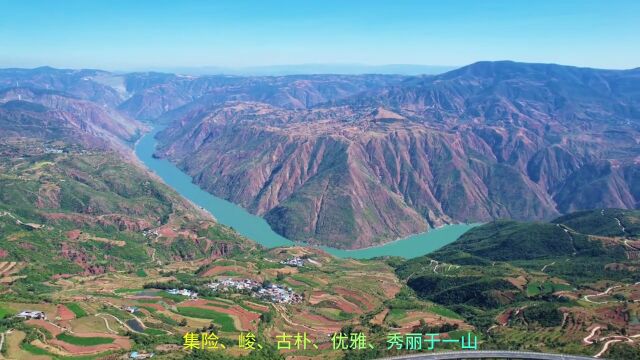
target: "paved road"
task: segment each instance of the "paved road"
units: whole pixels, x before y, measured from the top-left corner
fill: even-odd
[[[513,351],[458,351],[454,352],[445,352],[429,354],[410,355],[387,358],[384,360],[448,360],[471,359],[485,359],[489,358],[508,359],[545,360],[592,360],[596,358],[582,356],[540,353],[533,352]]]

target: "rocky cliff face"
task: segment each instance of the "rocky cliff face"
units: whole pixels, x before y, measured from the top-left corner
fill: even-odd
[[[640,200],[640,94],[640,78],[637,71],[605,71],[557,66],[507,63],[479,63],[440,76],[408,79],[402,83],[309,109],[286,108],[253,102],[233,102],[186,113],[160,136],[163,146],[159,153],[175,161],[206,190],[237,203],[266,218],[275,230],[289,238],[348,248],[366,247],[451,222],[487,221],[494,218],[545,219],[576,209],[603,207],[637,208]]]

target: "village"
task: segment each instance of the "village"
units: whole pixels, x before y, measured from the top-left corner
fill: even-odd
[[[303,299],[301,295],[294,292],[291,288],[282,286],[283,285],[270,284],[269,286],[260,288],[253,296],[257,297],[264,300],[276,303],[287,304],[294,304],[301,303]]]
[[[239,280],[235,280],[231,278],[226,279],[217,281],[211,283],[207,285],[211,290],[224,292],[225,291],[236,291],[251,290],[255,288],[261,287],[261,284],[253,280],[249,279]]]
[[[231,291],[247,291],[251,292],[251,295],[266,301],[285,304],[293,304],[302,302],[302,296],[294,292],[291,288],[280,285],[268,283],[269,284],[262,284],[250,279],[236,280],[229,278],[223,280],[214,282],[207,285],[211,290],[220,292]]]

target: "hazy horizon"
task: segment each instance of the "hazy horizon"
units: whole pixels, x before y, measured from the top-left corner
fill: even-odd
[[[240,2],[221,2],[193,1],[177,3],[157,1],[73,1],[57,2],[39,1],[17,2],[0,0],[7,15],[0,25],[0,67],[35,67],[47,65],[58,68],[92,68],[120,71],[179,68],[186,69],[209,67],[228,69],[320,64],[363,64],[374,67],[398,64],[438,67],[459,67],[481,60],[509,60],[534,63],[553,63],[595,68],[624,69],[637,67],[640,63],[640,48],[631,46],[640,30],[640,24],[634,16],[640,11],[640,1],[542,1],[531,3],[462,0],[447,2],[406,1],[402,2],[328,1],[320,3],[302,3],[291,1],[264,2],[252,0]]]
[[[213,76],[217,75],[238,76],[285,76],[308,75],[364,75],[368,74],[413,76],[424,75],[438,75],[479,62],[488,60],[479,60],[468,64],[457,66],[410,64],[384,64],[380,65],[335,63],[317,64],[290,64],[255,66],[239,67],[205,66],[181,67],[145,67],[125,69],[88,68],[84,67],[78,68],[65,66],[59,67],[46,64],[32,67],[0,67],[0,70],[14,69],[31,70],[42,68],[49,68],[61,70],[92,70],[105,71],[117,74],[154,72],[190,76]],[[536,64],[550,64],[562,66],[581,67],[570,64],[561,64],[542,62]],[[640,66],[623,69],[594,68],[605,70],[631,70],[640,68]],[[496,60],[493,62],[502,61],[513,61],[511,60]]]

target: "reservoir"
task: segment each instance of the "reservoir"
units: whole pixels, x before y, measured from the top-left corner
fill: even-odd
[[[153,154],[157,141],[154,136],[160,131],[162,127],[156,127],[140,139],[135,148],[136,155],[147,167],[161,177],[165,183],[187,199],[211,213],[219,222],[232,228],[244,236],[269,248],[280,246],[305,245],[301,243],[296,243],[285,238],[274,232],[263,218],[252,214],[239,206],[206,192],[193,183],[191,177],[167,160],[154,158]],[[425,233],[417,234],[384,245],[356,250],[344,250],[327,247],[320,247],[324,250],[338,257],[363,259],[381,256],[400,256],[406,258],[412,258],[426,254],[454,241],[464,233],[478,224],[456,224],[433,229]]]

